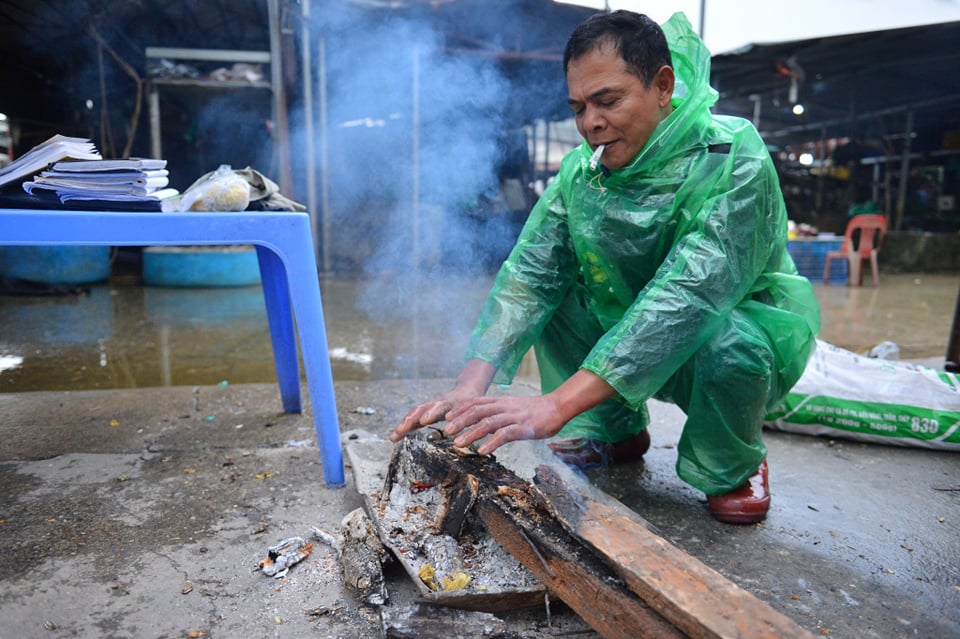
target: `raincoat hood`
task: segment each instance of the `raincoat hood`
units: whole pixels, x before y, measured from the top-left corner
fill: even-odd
[[[717,101],[718,93],[709,85],[710,71],[710,53],[683,13],[677,12],[662,27],[670,49],[675,78],[675,85],[672,100],[673,112],[659,124],[644,147],[628,165],[612,173],[616,180],[628,181],[639,174],[655,172],[675,154],[701,141],[703,133],[710,124],[711,116],[709,110]],[[588,169],[593,150],[585,140],[578,150],[583,168]]]

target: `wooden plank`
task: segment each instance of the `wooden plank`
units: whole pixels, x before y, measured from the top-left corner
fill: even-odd
[[[455,475],[446,478],[441,486],[442,498],[439,511],[436,518],[437,526],[440,533],[457,539],[461,536],[469,514],[475,502],[479,489],[479,480],[471,475]]]
[[[811,638],[815,636],[717,572],[650,531],[641,518],[615,500],[584,499],[574,493],[550,466],[538,466],[534,482],[552,515],[573,535],[606,560],[634,593],[686,634],[696,639],[738,639]]]
[[[510,508],[487,501],[480,501],[476,506],[483,521],[492,536],[545,584],[551,592],[579,615],[600,635],[609,639],[620,639],[624,637],[659,639],[686,637],[626,588],[622,581],[606,566],[601,564],[567,535],[558,535],[556,531],[545,531],[543,524],[529,527],[520,524],[517,517],[508,512]]]

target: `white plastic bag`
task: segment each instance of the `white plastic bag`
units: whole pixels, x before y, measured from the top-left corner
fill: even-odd
[[[774,429],[806,434],[845,438],[878,443],[960,451],[960,379],[957,375],[905,362],[865,357],[818,340],[816,348],[801,378],[787,396],[784,409],[767,416],[766,426]]]
[[[191,185],[182,195],[179,206],[179,211],[244,211],[250,203],[250,186],[246,179],[234,172],[229,165],[221,165],[215,172],[208,174]]]

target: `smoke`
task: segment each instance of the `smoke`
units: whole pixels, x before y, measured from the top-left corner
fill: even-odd
[[[317,31],[325,33],[327,130],[326,149],[330,217],[334,231],[329,241],[339,269],[376,273],[436,269],[448,254],[454,253],[462,264],[481,260],[472,253],[483,250],[468,212],[477,207],[481,196],[495,196],[499,186],[496,171],[502,160],[508,83],[490,57],[447,54],[443,35],[428,21],[396,16],[389,12],[352,9],[344,16],[321,15]]]
[[[523,123],[510,108],[511,85],[492,57],[449,52],[443,35],[431,22],[389,12],[352,9],[338,16],[318,15],[313,31],[324,34],[323,44],[326,97],[326,140],[318,134],[315,147],[325,146],[330,242],[334,270],[361,272],[371,276],[355,301],[357,309],[399,343],[383,346],[379,356],[389,357],[405,377],[454,375],[483,299],[477,292],[489,289],[490,273],[505,256],[519,229],[517,221],[495,208],[500,205],[500,171],[504,165],[510,133]],[[353,351],[370,341],[357,334]]]

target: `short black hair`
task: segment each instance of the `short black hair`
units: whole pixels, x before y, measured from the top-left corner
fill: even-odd
[[[612,44],[626,64],[629,72],[641,79],[646,87],[650,86],[657,72],[664,66],[672,66],[671,54],[662,27],[646,15],[624,10],[619,10],[609,13],[594,14],[578,26],[571,35],[566,45],[563,60],[564,73],[568,71],[569,64],[606,43]]]

